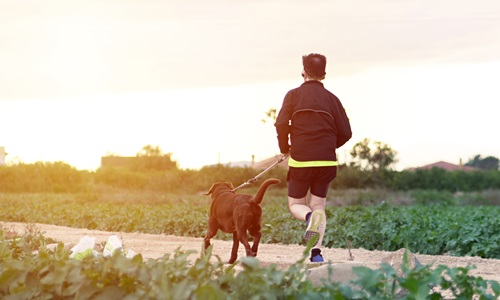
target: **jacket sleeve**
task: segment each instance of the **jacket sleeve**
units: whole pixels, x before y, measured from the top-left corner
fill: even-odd
[[[278,114],[275,124],[276,129],[279,148],[282,154],[288,153],[290,150],[289,140],[290,126],[290,122],[292,111],[291,96],[291,92],[288,92],[285,97],[281,108]]]
[[[337,143],[336,147],[339,148],[345,144],[352,136],[352,132],[350,124],[349,119],[344,108],[340,102],[341,101],[338,102],[339,106],[337,116],[335,119],[335,121],[337,129]]]

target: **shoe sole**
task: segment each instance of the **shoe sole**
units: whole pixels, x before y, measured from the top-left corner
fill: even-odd
[[[310,221],[305,233],[304,238],[304,239],[306,243],[311,239],[314,237],[319,236],[319,227],[322,221],[323,216],[322,216],[321,212],[317,211],[314,211],[310,217]]]

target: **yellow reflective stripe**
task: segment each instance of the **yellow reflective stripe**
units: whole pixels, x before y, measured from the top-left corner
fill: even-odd
[[[303,167],[318,167],[335,166],[339,166],[338,161],[297,161],[290,157],[288,161],[288,165],[292,167],[300,168]]]

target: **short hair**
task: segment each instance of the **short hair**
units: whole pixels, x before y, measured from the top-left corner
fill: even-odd
[[[323,55],[315,53],[313,53],[306,55],[302,56],[302,59],[304,70],[308,75],[314,79],[318,79],[321,80],[325,78],[326,73],[325,68],[326,70],[326,57]]]

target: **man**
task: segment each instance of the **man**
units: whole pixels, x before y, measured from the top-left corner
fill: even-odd
[[[335,150],[345,144],[352,136],[350,124],[344,108],[338,98],[324,87],[322,81],[325,77],[326,57],[320,54],[312,53],[302,57],[303,68],[302,75],[304,82],[297,88],[290,90],[285,97],[275,123],[279,147],[282,154],[290,154],[288,176],[288,206],[293,217],[306,222],[307,228],[304,237],[306,242],[312,238],[318,236],[318,240],[311,252],[311,262],[323,262],[324,260],[321,254],[321,247],[326,225],[325,205],[327,193],[330,184],[336,176],[338,163]],[[310,196],[309,202],[306,196],[309,190]]]

